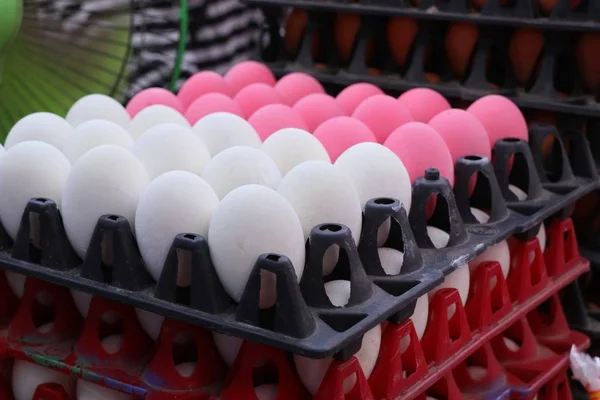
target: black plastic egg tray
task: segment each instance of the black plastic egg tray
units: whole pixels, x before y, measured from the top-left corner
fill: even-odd
[[[359,350],[363,334],[386,319],[400,324],[412,315],[417,299],[429,292],[447,275],[493,245],[515,234],[526,240],[534,237],[543,221],[554,216],[562,217],[569,214],[571,207],[578,198],[598,188],[598,177],[584,134],[561,134],[553,128],[532,127],[529,144],[517,139],[503,139],[496,144],[493,154],[494,168],[490,159],[473,156],[462,158],[456,163],[454,191],[436,169],[430,169],[414,183],[412,205],[409,216],[399,200],[380,198],[371,200],[364,209],[362,237],[357,248],[348,227],[336,224],[324,224],[315,227],[307,243],[306,267],[299,283],[289,259],[285,255],[265,254],[258,258],[239,304],[234,303],[224,290],[212,265],[207,241],[198,235],[183,233],[175,238],[159,281],[155,283],[145,269],[128,221],[117,214],[100,217],[84,261],[76,256],[69,243],[56,204],[48,199],[32,199],[25,210],[15,243],[0,229],[0,268],[12,271],[103,297],[206,328],[315,358],[333,355],[342,360]],[[399,276],[389,276],[382,270],[377,251],[377,235],[379,226],[389,218],[392,222],[389,237],[384,246],[404,251],[404,262]],[[335,279],[346,279],[351,281],[351,296],[347,307],[333,307],[325,292],[324,283]],[[277,302],[271,309],[259,309],[260,275],[263,270],[276,274]],[[177,288],[178,256],[182,251],[191,253],[191,287]],[[330,276],[322,278],[322,262],[325,251],[334,244],[341,248],[338,264]],[[427,225],[435,226],[449,233],[448,247],[435,250],[426,230]],[[37,248],[30,238],[32,214],[38,214],[41,242]],[[478,224],[469,210],[471,206],[487,211],[491,218],[487,224]],[[508,188],[509,183],[517,186],[529,194],[526,200],[519,202]],[[542,145],[549,135],[555,137],[551,157],[543,157]],[[438,198],[432,210],[431,196]]]
[[[491,25],[481,12],[472,21],[477,24],[479,33],[464,75],[459,76],[452,67],[445,48],[445,38],[452,19],[442,11],[432,12],[403,7],[402,1],[386,0],[340,1],[274,0],[245,0],[250,4],[261,7],[265,16],[259,50],[256,59],[270,67],[278,77],[294,72],[308,73],[323,83],[333,95],[349,85],[359,82],[371,83],[394,95],[418,87],[434,89],[450,99],[473,101],[487,94],[498,94],[510,98],[521,107],[597,117],[600,113],[600,94],[586,89],[577,65],[577,41],[582,33],[575,30],[586,25],[581,22],[572,22],[572,31],[554,30],[552,25],[565,23],[544,18],[545,23],[539,26],[544,36],[543,48],[528,81],[519,83],[510,64],[509,43],[516,26],[509,17],[506,25]],[[404,65],[397,65],[393,59],[386,29],[390,16],[409,11],[418,14],[418,30]],[[338,12],[359,13],[362,22],[354,40],[352,54],[349,60],[342,60],[335,44],[335,19]],[[281,33],[284,28],[283,17],[287,6],[306,10],[308,16],[296,53],[291,54],[287,51]],[[440,9],[455,9],[460,1],[437,2]],[[586,6],[595,15],[599,14],[600,3],[591,1]],[[321,39],[317,55],[312,40],[317,34]],[[504,10],[504,7],[492,6],[498,0],[488,0],[486,8]],[[516,1],[515,10],[523,10],[527,1]],[[535,18],[522,18],[518,20],[533,22]],[[568,1],[559,1],[560,7],[564,7]],[[372,8],[380,9],[379,13],[371,12]],[[600,22],[594,22],[595,26],[600,27]],[[388,4],[384,8],[378,4]]]
[[[600,4],[593,0],[582,0],[578,6],[573,9],[570,5],[571,0],[558,0],[551,13],[547,15],[540,9],[536,0],[515,0],[501,6],[502,0],[487,0],[480,10],[473,6],[471,0],[422,0],[418,1],[406,0],[244,0],[249,3],[264,6],[281,6],[340,12],[390,16],[402,16],[417,19],[455,21],[500,25],[523,26],[545,29],[593,31],[600,31]]]

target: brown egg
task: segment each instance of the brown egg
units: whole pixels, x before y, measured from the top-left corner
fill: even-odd
[[[357,14],[337,14],[334,29],[334,38],[337,51],[341,61],[345,63],[351,59],[358,33],[361,26],[361,17]],[[366,50],[367,52],[366,56],[367,58],[366,62],[373,57],[374,51],[374,44],[373,39],[369,39],[368,41]]]
[[[597,192],[593,192],[577,200],[574,211],[572,215],[573,220],[577,223],[588,224],[596,225],[596,221],[590,221],[590,218],[593,218],[600,214],[598,211],[600,208],[600,197]]]
[[[459,78],[463,78],[465,76],[478,36],[478,29],[476,25],[468,23],[454,23],[449,26],[445,39],[445,50],[452,68]]]
[[[560,0],[539,0],[540,11],[541,10],[543,14],[548,15],[550,14],[559,1]],[[573,9],[579,6],[581,0],[570,0],[570,8]]]
[[[527,116],[527,121],[530,126],[535,124],[539,125],[550,126],[557,126],[557,120],[556,115],[553,111],[539,110],[533,110],[533,112]]]
[[[590,90],[596,92],[600,87],[600,33],[583,33],[578,42],[576,51],[579,68],[585,86]]]
[[[305,10],[294,9],[287,18],[285,24],[284,47],[286,53],[293,56],[297,55],[308,19],[308,15]],[[320,34],[316,33],[312,38],[312,56],[316,57],[320,50]]]
[[[392,56],[398,66],[403,67],[405,64],[418,31],[418,24],[412,19],[401,17],[395,17],[390,19],[387,26],[387,36]]]
[[[426,78],[429,83],[436,83],[434,84],[440,83],[441,79],[440,75],[436,73],[428,72],[426,72],[425,75]]]
[[[517,81],[521,84],[526,84],[529,80],[536,66],[537,61],[544,45],[544,38],[540,30],[529,28],[520,28],[515,31],[512,37],[509,47],[509,55],[512,67]]]

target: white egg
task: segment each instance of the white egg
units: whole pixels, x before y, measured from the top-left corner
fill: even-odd
[[[213,332],[213,340],[218,351],[222,358],[228,366],[232,366],[240,350],[243,343],[243,339],[236,337],[223,334],[217,332]]]
[[[261,141],[259,136],[255,129],[244,119],[234,114],[222,112],[210,114],[201,119],[194,125],[193,130],[205,144],[213,157],[222,151],[228,148],[238,146],[243,146],[257,148],[261,147]]]
[[[542,254],[545,251],[547,242],[546,231],[543,222],[540,226],[538,233],[536,236],[539,242]]]
[[[283,177],[296,166],[307,161],[315,160],[331,162],[329,155],[318,139],[308,132],[304,130],[295,128],[288,128],[277,131],[267,138],[262,145],[260,149],[264,152],[275,162]]]
[[[20,360],[15,360],[12,373],[12,384],[14,400],[31,400],[38,386],[45,383],[56,383],[61,385],[72,399],[74,392],[75,378],[67,374],[38,365],[28,361]]]
[[[116,334],[106,337],[101,340],[101,346],[108,354],[112,355],[118,353],[121,349],[123,345],[124,341],[124,336],[121,334]]]
[[[428,321],[429,307],[429,298],[427,294],[426,294],[417,299],[414,312],[410,318],[411,322],[412,321],[415,332],[417,334],[418,340],[422,338],[425,332],[427,325]],[[410,344],[411,340],[409,336],[406,336],[401,339],[400,346],[400,350],[403,354],[407,350]]]
[[[358,243],[362,228],[362,209],[357,191],[342,170],[335,166],[323,161],[308,161],[293,168],[283,179],[277,191],[291,203],[302,224],[305,239],[309,237],[312,230],[315,226],[324,223],[330,223],[343,224],[349,228],[356,243]],[[337,262],[337,256],[333,252],[324,259],[323,267],[325,275],[330,274]]]
[[[8,284],[12,291],[18,298],[22,298],[24,292],[24,288],[26,280],[26,276],[21,274],[6,270],[5,272]]]
[[[509,185],[509,190],[517,197],[518,201],[522,201],[526,200],[528,196],[527,193],[520,188],[514,185],[510,184]]]
[[[75,305],[77,309],[81,316],[87,317],[91,302],[92,298],[92,295],[88,293],[76,290],[71,290],[71,295],[73,299]]]
[[[332,358],[316,359],[312,359],[298,355],[294,355],[294,360],[299,377],[302,383],[309,392],[314,395],[317,391],[333,359]],[[366,378],[370,376],[375,366],[379,353],[381,341],[381,325],[377,325],[366,333],[363,337],[361,348],[354,356],[358,360],[361,367]],[[333,305],[340,307],[345,306],[349,300],[351,291],[351,286],[349,281],[332,281],[325,284],[325,289],[328,296]],[[348,393],[355,384],[356,378],[352,376],[344,380],[344,392]]]
[[[65,156],[55,147],[47,143],[36,141],[29,141],[20,143],[10,148],[0,160],[0,207],[0,219],[7,232],[13,240],[16,238],[25,207],[31,198],[47,198],[53,200],[60,207],[63,188],[71,169],[71,165]]]
[[[160,315],[147,311],[140,309],[136,309],[136,314],[142,328],[154,341],[157,341],[161,331],[162,325],[164,321],[164,317]]]
[[[96,119],[101,119],[113,122],[125,129],[128,129],[131,121],[128,113],[120,103],[114,99],[108,96],[100,94],[92,94],[83,97],[75,102],[67,114],[66,119],[71,125],[75,127],[85,122]]]
[[[455,288],[458,290],[462,304],[466,304],[469,292],[470,278],[470,273],[469,268],[465,265],[460,265],[457,269],[443,279],[445,280],[442,283],[429,293],[430,299],[433,298],[434,294],[438,291],[445,288]],[[436,248],[443,248],[447,246],[449,239],[449,234],[442,230],[432,226],[427,226],[427,232],[432,242]],[[450,314],[454,314],[452,310]]]
[[[6,150],[5,147],[0,144],[0,157],[1,157],[5,154]]]
[[[212,187],[220,199],[236,188],[245,185],[253,184],[266,186],[272,189],[277,189],[281,181],[281,175],[275,163],[265,154],[259,150],[250,147],[236,146],[227,149],[221,152],[208,162],[204,169],[202,176]]]
[[[95,147],[106,144],[113,144],[130,150],[134,143],[133,139],[127,131],[116,123],[105,120],[90,120],[79,125],[74,129],[74,134],[68,137],[63,146],[62,151],[72,164],[75,162],[87,151]]]
[[[92,235],[98,220],[103,214],[115,214],[126,218],[133,228],[136,208],[141,193],[149,182],[149,177],[143,165],[130,151],[114,145],[102,145],[87,152],[74,164],[65,184],[62,199],[62,212],[65,229],[72,246],[80,257],[84,258]]]
[[[77,382],[76,392],[77,400],[124,400],[135,399],[135,396],[129,394],[116,391],[99,385],[94,383],[89,382],[79,379]]]
[[[246,185],[235,189],[222,199],[214,214],[210,225],[208,239],[212,259],[218,276],[226,291],[235,301],[239,302],[250,274],[259,256],[268,253],[284,255],[289,258],[299,279],[301,278],[305,261],[305,243],[300,222],[291,205],[280,195],[272,189],[258,185]],[[273,304],[275,288],[264,281],[261,290],[261,307],[268,307]]]
[[[207,239],[211,217],[219,203],[219,199],[209,184],[198,176],[186,171],[172,171],[161,175],[152,181],[143,192],[139,200],[135,216],[135,230],[138,245],[147,270],[157,282],[160,278],[167,256],[174,239],[178,234],[185,233],[198,234]],[[181,286],[189,286],[191,277],[191,271],[178,271],[186,276],[184,280],[177,283]]]
[[[187,363],[176,364],[175,368],[179,374],[183,377],[190,377],[194,372],[197,366],[197,362],[185,362]]]
[[[155,126],[167,123],[176,124],[187,128],[191,128],[189,123],[184,116],[174,109],[163,105],[153,105],[143,109],[135,116],[131,122],[129,129],[130,134],[136,139],[144,134],[146,131]]]
[[[506,346],[509,350],[514,352],[519,351],[520,347],[517,343],[506,337],[503,337],[503,340]]]
[[[400,272],[403,264],[403,260],[404,254],[396,249],[390,248],[382,247],[378,249],[378,253],[381,265],[383,269],[387,275],[398,275]]]
[[[467,369],[468,373],[473,380],[476,381],[482,380],[487,374],[487,369],[483,367],[477,366],[468,366]]]
[[[383,197],[401,200],[407,212],[411,209],[412,189],[411,180],[404,164],[396,154],[386,147],[377,143],[360,143],[348,149],[338,157],[335,163],[348,177],[354,185],[359,195],[362,207],[371,199]]]
[[[278,397],[279,389],[279,385],[265,384],[254,388],[255,393],[258,400],[276,400]]]
[[[511,259],[509,247],[507,241],[503,240],[487,249],[484,253],[481,254],[471,261],[469,263],[469,267],[471,271],[475,270],[477,266],[486,261],[497,261],[500,263],[503,275],[506,278],[509,272]],[[475,208],[471,208],[471,212],[478,222],[483,224],[489,221],[490,217],[487,213]]]
[[[39,141],[47,143],[62,151],[64,144],[69,137],[73,135],[75,129],[66,121],[57,115],[46,112],[39,112],[28,115],[17,122],[8,133],[4,145],[7,150],[19,143],[27,141]]]
[[[155,126],[147,130],[142,136],[138,138],[133,147],[132,151],[144,165],[151,179],[153,179],[164,173],[177,170],[184,171],[188,171],[197,175],[201,175],[204,168],[210,159],[210,155],[205,145],[190,129],[170,123]]]

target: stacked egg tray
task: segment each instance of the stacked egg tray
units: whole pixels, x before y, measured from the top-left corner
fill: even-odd
[[[513,238],[513,271],[505,280],[499,262],[487,262],[474,273],[469,300],[463,308],[457,289],[442,289],[436,293],[430,304],[429,327],[420,342],[410,319],[401,323],[385,322],[378,362],[367,380],[355,357],[333,360],[314,399],[425,399],[425,395],[452,400],[469,399],[571,399],[567,376],[568,352],[573,345],[584,351],[590,340],[583,334],[570,330],[560,300],[560,290],[588,270],[589,263],[579,255],[572,221],[567,218],[555,218],[548,222],[549,243],[543,255],[538,239],[521,240]],[[311,398],[301,384],[288,355],[276,347],[245,341],[229,371],[218,354],[208,330],[166,318],[156,345],[147,337],[137,321],[133,307],[100,297],[93,298],[85,321],[78,313],[68,288],[33,278],[27,278],[22,299],[18,300],[10,290],[5,275],[0,274],[0,362],[18,359],[31,361],[140,398],[163,399],[251,400],[257,398],[253,387],[258,384],[278,382],[281,399],[302,400]],[[35,400],[72,400],[59,384],[42,384],[36,388]],[[102,345],[103,339],[117,334],[124,336],[121,348],[109,353]],[[0,399],[12,400],[8,379],[0,379]],[[193,372],[185,377],[177,371],[176,364],[195,362]],[[344,394],[343,382],[353,374],[357,379],[351,392]],[[468,371],[474,367],[479,370],[477,380]],[[38,329],[51,323],[51,330]],[[52,304],[39,299],[53,298]]]
[[[510,98],[521,107],[596,117],[600,109],[599,99],[593,75],[598,67],[589,67],[586,73],[580,66],[591,61],[579,61],[577,45],[588,32],[600,30],[600,9],[596,1],[581,1],[575,10],[569,8],[569,0],[558,0],[550,16],[541,16],[539,8],[532,0],[517,0],[501,6],[499,0],[488,0],[480,11],[474,11],[467,0],[451,0],[445,1],[421,0],[418,7],[411,6],[409,1],[373,0],[350,1],[340,0],[245,0],[250,4],[259,6],[265,14],[262,46],[257,57],[279,76],[292,72],[307,72],[326,85],[332,94],[356,82],[372,83],[389,93],[395,94],[419,87],[432,88],[448,98],[472,101],[486,94],[498,94]],[[475,23],[477,32],[457,35],[451,48],[447,43],[453,24]],[[540,36],[528,41],[513,39],[519,25],[533,27],[541,32]],[[511,53],[511,40],[526,46],[530,41],[541,47],[539,57],[533,56],[538,50],[525,47],[515,54]],[[294,7],[293,20],[287,25],[284,15],[287,7]],[[521,57],[535,57],[531,62],[519,61],[522,65],[516,67],[509,61]],[[412,27],[405,21],[390,29],[389,25],[396,22],[393,18],[411,18]],[[343,23],[336,21],[337,14],[352,18]],[[590,48],[584,52],[590,58],[597,50]],[[290,37],[281,34],[288,27]],[[453,62],[452,56],[465,60]],[[585,37],[586,43],[596,39]],[[515,68],[524,69],[516,74]]]
[[[221,399],[252,399],[253,366],[252,357],[269,355],[277,367],[280,386],[295,399],[308,397],[288,363],[286,352],[317,358],[332,356],[336,359],[316,398],[342,398],[342,378],[356,372],[359,379],[354,398],[418,398],[428,391],[440,394],[446,381],[450,393],[458,387],[478,398],[492,395],[528,398],[529,394],[563,386],[555,381],[566,369],[566,353],[571,342],[585,349],[586,338],[568,330],[557,296],[558,291],[574,281],[588,269],[588,262],[579,256],[572,224],[568,217],[576,200],[598,188],[598,177],[584,132],[532,125],[528,142],[506,138],[495,143],[493,161],[469,155],[456,163],[454,188],[432,168],[414,184],[410,217],[397,199],[372,199],[364,209],[361,243],[357,248],[347,227],[329,223],[315,227],[308,241],[307,264],[299,285],[286,255],[266,254],[259,258],[239,304],[235,304],[223,290],[210,259],[206,241],[200,236],[183,233],[176,237],[158,283],[153,284],[143,264],[127,220],[119,215],[106,215],[99,219],[85,260],[79,260],[69,245],[57,206],[51,200],[36,198],[28,202],[15,243],[0,229],[0,268],[29,276],[20,304],[12,297],[0,303],[0,313],[5,323],[0,348],[7,358],[25,358],[122,391],[148,398],[208,398],[219,393]],[[456,289],[443,289],[433,297],[428,330],[419,345],[410,318],[418,298],[434,289],[446,276],[495,244],[510,237],[513,242],[513,271],[505,281],[498,262],[477,270],[467,306],[463,307]],[[321,263],[327,248],[336,244],[344,251],[330,279],[351,280],[350,306],[337,309],[325,300]],[[535,340],[553,353],[552,362],[534,363],[538,359],[524,349],[517,360],[495,348],[492,339],[505,332],[512,338],[530,328]],[[378,365],[367,383],[352,355],[359,350],[364,333],[382,322],[387,327]],[[387,219],[393,220],[388,246],[404,251],[404,262],[400,275],[386,276],[377,255],[377,231]],[[213,346],[209,330],[247,339],[229,374]],[[138,325],[133,306],[168,317],[156,348]],[[273,309],[259,310],[260,273],[266,269],[277,276],[277,304]],[[189,290],[176,289],[178,254],[181,250],[192,255],[192,282]],[[68,289],[78,290],[96,295],[85,322],[77,314]],[[476,361],[490,370],[487,385],[468,383],[461,367]],[[435,250],[425,230],[429,224],[450,233],[448,247]],[[100,344],[102,338],[121,332],[125,338],[119,352],[109,355]],[[175,363],[184,361],[191,356],[198,364],[191,376],[183,377],[174,368]],[[544,220],[548,225],[549,244],[543,256],[535,235]],[[470,207],[491,211],[489,224],[477,224]],[[177,339],[183,330],[192,334],[196,346],[179,348]],[[49,292],[55,301],[51,311],[37,300],[39,292]],[[512,184],[529,194],[527,199],[519,202],[508,186]],[[397,351],[402,335],[410,337],[409,353]],[[30,236],[39,223],[41,247],[33,246]],[[108,312],[118,313],[121,323],[106,323],[102,317]],[[521,372],[517,366],[535,365],[541,370]],[[543,151],[549,137],[554,141],[550,154]],[[0,293],[11,296],[3,278]],[[552,312],[539,314],[549,300]],[[37,329],[53,321],[49,333]],[[112,248],[112,260],[106,259],[106,248]],[[403,368],[414,368],[414,373],[403,375]],[[55,393],[53,385],[39,389]],[[429,207],[431,198],[437,197],[434,208]],[[455,310],[448,319],[448,308]]]

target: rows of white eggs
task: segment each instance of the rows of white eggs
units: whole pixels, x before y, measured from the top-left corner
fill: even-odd
[[[50,198],[60,206],[68,239],[80,257],[84,258],[98,217],[105,214],[119,214],[130,221],[148,271],[157,281],[174,237],[180,233],[196,233],[207,238],[217,273],[228,294],[236,301],[240,300],[245,284],[258,256],[265,253],[285,254],[292,262],[299,280],[302,275],[305,258],[305,242],[312,228],[319,223],[342,223],[350,228],[356,241],[360,238],[363,206],[370,198],[383,197],[399,198],[408,210],[411,202],[411,183],[404,164],[392,151],[377,143],[363,143],[350,148],[332,164],[326,151],[316,138],[307,132],[293,128],[278,131],[262,143],[257,133],[247,121],[232,114],[218,113],[204,117],[192,127],[182,115],[169,107],[158,105],[147,107],[132,119],[119,103],[103,95],[90,95],[79,100],[64,119],[49,113],[32,114],[16,124],[8,135],[0,164],[0,219],[8,234],[15,239],[26,201],[34,197]],[[316,392],[332,359],[314,360],[296,356],[295,361],[301,381],[312,394]],[[382,329],[378,326],[366,334],[357,357],[367,378],[372,371],[378,358]],[[506,276],[511,263],[507,243],[502,242],[471,263],[471,268],[486,260],[499,260]],[[215,343],[226,362],[231,366],[243,340],[215,333]],[[439,287],[456,287],[464,304],[469,293],[469,268],[461,267]],[[333,305],[343,307],[350,298],[350,282],[333,280],[325,285]],[[398,274],[402,266],[403,254],[395,249],[381,247],[379,251],[383,267],[388,274]],[[139,321],[151,337],[157,339],[164,318],[138,309]],[[428,295],[419,299],[412,320],[420,338],[426,329],[428,313]],[[437,248],[446,246],[449,234],[433,227],[427,227],[432,241]],[[264,282],[261,292],[261,307],[270,307],[275,300],[273,287]],[[91,297],[73,290],[74,300],[81,314],[86,316]],[[24,277],[8,273],[10,285],[17,295],[23,295]],[[337,261],[337,252],[332,248],[324,262],[324,276],[331,273]],[[32,385],[23,385],[24,395],[17,394],[21,382],[17,377],[15,385],[16,400],[30,400]],[[389,230],[389,223],[380,229],[379,245],[384,246]],[[481,210],[472,209],[479,222],[486,222],[490,217]],[[177,282],[182,286],[189,285],[189,271]],[[17,362],[15,368],[26,368],[24,362]],[[90,394],[78,398],[97,399]]]

